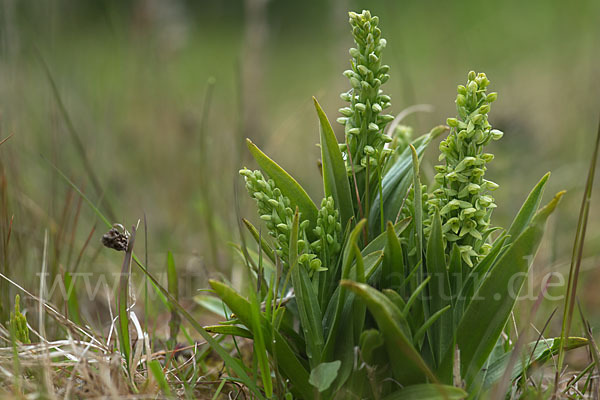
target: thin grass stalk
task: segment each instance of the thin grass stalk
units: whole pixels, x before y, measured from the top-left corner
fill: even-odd
[[[591,200],[593,183],[600,144],[600,122],[599,122],[596,140],[594,148],[582,201],[578,222],[571,261],[563,318],[561,330],[561,339],[563,343],[568,336],[571,327],[575,304],[577,287],[581,263],[583,256],[583,246],[584,246]],[[560,376],[564,361],[565,349],[562,345],[559,352],[557,368],[555,376],[553,398],[556,398]]]
[[[40,53],[39,49],[35,48],[35,54],[43,68],[51,87],[53,95],[56,101],[78,153],[82,161],[85,170],[96,192],[96,195],[104,199],[104,204],[109,217],[113,220],[115,220],[115,214],[108,200],[103,195],[105,192],[87,155],[84,144],[75,127],[65,106],[55,81],[48,65]]]

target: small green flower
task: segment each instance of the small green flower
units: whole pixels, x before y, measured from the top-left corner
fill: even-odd
[[[429,226],[436,209],[441,216],[445,243],[456,243],[466,264],[472,266],[473,260],[482,257],[490,248],[485,242],[489,231],[491,211],[497,206],[489,192],[496,189],[499,185],[483,178],[486,170],[486,164],[493,159],[493,155],[483,152],[484,147],[493,140],[502,138],[502,132],[491,128],[487,115],[490,110],[490,104],[498,98],[496,93],[486,94],[486,89],[490,82],[484,74],[470,71],[466,85],[458,85],[458,93],[456,101],[458,118],[448,118],[447,123],[451,128],[448,137],[440,143],[440,161],[445,161],[445,165],[436,166],[435,181],[440,187],[431,193],[427,202],[430,218],[427,222]]]
[[[349,174],[352,168],[349,163],[351,158],[356,172],[367,166],[367,161],[374,166],[381,165],[388,154],[384,149],[384,144],[393,140],[383,132],[386,125],[393,120],[393,116],[383,113],[390,105],[390,97],[384,94],[380,88],[389,78],[389,66],[381,64],[381,54],[386,45],[385,39],[381,37],[381,30],[377,27],[379,20],[377,16],[371,16],[370,11],[364,11],[360,14],[349,12],[350,23],[356,47],[349,50],[351,57],[351,69],[344,72],[352,86],[350,90],[341,94],[342,99],[351,105],[339,110],[342,115],[337,121],[345,126],[345,131],[348,147],[343,149],[349,154],[348,161]]]

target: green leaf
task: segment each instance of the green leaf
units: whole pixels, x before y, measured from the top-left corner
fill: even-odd
[[[429,311],[434,314],[451,305],[451,293],[442,234],[441,220],[438,212],[436,211],[432,221],[431,232],[427,244],[426,261],[427,273],[431,278],[428,288],[429,290]],[[433,351],[434,360],[439,363],[446,350],[448,349],[452,341],[452,313],[445,313],[441,318],[432,325],[430,332],[430,341]]]
[[[290,237],[289,250],[291,278],[295,293],[300,319],[300,324],[303,331],[307,346],[307,354],[309,358],[310,364],[313,367],[319,364],[322,356],[324,343],[322,327],[322,315],[314,288],[303,265],[298,264],[298,248],[299,214],[297,209],[296,211],[292,226],[292,231]]]
[[[404,333],[399,323],[404,318],[401,312],[384,294],[365,284],[344,280],[340,284],[349,289],[358,295],[366,304],[369,310],[375,319],[379,328],[380,332],[384,335],[386,347],[390,356],[394,377],[401,382],[406,383],[417,383],[425,381],[426,377],[435,381],[435,377],[419,353],[413,346],[411,342]]]
[[[454,324],[457,325],[461,318],[465,308],[466,307],[481,283],[482,279],[494,265],[494,263],[498,261],[498,256],[504,248],[504,244],[508,236],[504,236],[497,239],[489,253],[476,265],[471,269],[457,296],[456,303],[454,309]],[[459,252],[455,245],[457,252],[454,256],[462,264]]]
[[[383,398],[383,400],[459,400],[467,397],[467,393],[462,389],[450,386],[431,384],[421,384],[406,387]]]
[[[194,301],[203,308],[208,311],[214,313],[214,314],[223,318],[228,319],[231,314],[231,310],[225,305],[222,300],[216,297],[207,295],[200,294],[193,297]]]
[[[383,337],[380,332],[375,329],[369,329],[362,332],[361,337],[359,342],[361,351],[361,356],[365,362],[369,365],[375,364],[375,351],[379,348],[385,344]]]
[[[373,239],[363,248],[362,252],[363,256],[377,250],[383,250],[387,243],[388,237],[386,232],[381,232],[377,237]],[[394,230],[396,235],[399,237],[410,224],[412,219],[410,217],[399,221],[399,222],[394,225]]]
[[[381,281],[381,288],[391,288],[395,290],[400,290],[404,283],[405,273],[404,258],[399,238],[391,222],[388,221],[387,225],[386,234],[387,242],[384,254],[384,258],[382,266]]]
[[[242,337],[252,339],[253,337],[252,333],[246,329],[233,325],[212,325],[208,326],[203,327],[207,332],[224,335],[228,335]]]
[[[153,376],[157,382],[158,386],[165,396],[171,399],[172,394],[168,383],[163,370],[158,360],[153,360],[148,362],[148,366]]]
[[[329,388],[337,376],[341,363],[341,361],[337,360],[332,362],[321,363],[311,370],[309,381],[310,384],[317,388],[319,392],[323,392]]]
[[[313,390],[311,386],[308,382],[309,376],[308,372],[298,358],[289,345],[286,339],[261,315],[260,320],[267,349],[272,356],[276,358],[277,365],[282,372],[290,381],[295,392],[304,398],[312,398],[313,394]],[[218,281],[210,280],[210,285],[217,294],[231,309],[243,324],[248,328],[252,327],[251,318],[251,304],[232,289],[226,285]]]
[[[317,239],[312,229],[316,226],[318,211],[316,206],[305,191],[296,180],[257,147],[251,140],[247,139],[247,145],[251,153],[262,170],[273,180],[284,196],[288,197],[293,205],[298,207],[303,219],[310,221],[310,228],[306,231],[311,242]]]
[[[547,172],[531,191],[511,225],[507,233],[510,237],[507,243],[511,242],[517,238],[527,226],[535,214],[541,202],[545,186],[550,176],[550,172]]]
[[[468,305],[461,319],[456,332],[456,340],[460,351],[461,373],[468,385],[472,382],[487,360],[505,325],[515,304],[518,295],[527,275],[532,262],[543,236],[546,220],[556,207],[564,192],[559,192],[550,203],[536,213],[527,227],[504,253],[486,277]],[[453,349],[448,349],[447,356]],[[443,365],[447,368],[447,362]]]
[[[414,225],[416,236],[417,262],[423,262],[423,248],[422,250],[423,242],[423,221],[422,194],[419,176],[419,156],[413,145],[408,145],[412,153],[413,179],[414,201]]]
[[[346,226],[348,222],[354,215],[354,211],[349,181],[344,161],[336,138],[328,119],[317,100],[313,97],[314,104],[319,118],[320,126],[320,136],[322,165],[322,169],[325,197],[332,196],[336,206],[340,212],[341,222],[342,226]]]
[[[267,351],[266,349],[265,340],[260,317],[261,315],[261,306],[254,288],[251,283],[249,288],[251,319],[251,325],[254,338],[253,343],[254,350],[253,354],[257,359],[259,368],[260,368],[264,391],[267,398],[271,398],[273,394],[273,386]],[[253,282],[251,274],[249,269],[247,268],[248,282]]]
[[[322,360],[327,361],[339,360],[343,363],[333,390],[337,389],[343,385],[353,369],[353,349],[356,343],[354,341],[354,315],[353,310],[354,294],[347,294],[346,288],[342,286],[337,287],[328,305],[323,324],[325,328],[325,334],[327,338],[324,349]],[[353,263],[356,254],[354,246],[355,246],[362,230],[367,221],[363,219],[357,223],[357,224],[347,237],[342,257],[342,271],[341,278],[346,279],[351,275]]]
[[[519,357],[511,372],[511,382],[516,379],[533,364],[541,365],[557,354],[561,345],[561,338],[549,338],[547,339],[542,339],[538,342],[533,342],[528,345],[523,353],[523,357]],[[495,383],[501,379],[507,368],[512,355],[512,351],[506,353],[489,365],[485,375],[483,390],[489,389]],[[565,350],[571,350],[588,345],[588,340],[584,338],[574,337],[570,337],[565,345]]]

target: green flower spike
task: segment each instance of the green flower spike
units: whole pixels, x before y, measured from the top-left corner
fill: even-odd
[[[490,83],[485,74],[471,71],[468,75],[467,85],[459,85],[456,102],[459,118],[448,118],[447,123],[452,128],[447,138],[440,143],[440,161],[445,161],[445,165],[436,166],[435,181],[441,186],[431,194],[428,203],[430,216],[429,225],[436,209],[440,214],[443,228],[445,243],[456,243],[466,264],[472,266],[473,260],[481,257],[489,251],[489,245],[486,241],[490,231],[490,217],[492,209],[496,207],[493,197],[488,194],[499,186],[495,183],[484,179],[487,163],[493,159],[493,155],[482,151],[490,141],[500,139],[503,135],[501,131],[493,129],[489,123],[487,114],[490,110],[490,104],[498,98],[496,93],[486,94],[486,88]]]
[[[339,110],[342,115],[337,121],[345,126],[345,132],[348,146],[345,150],[352,160],[356,171],[366,167],[367,161],[374,166],[380,165],[388,152],[384,150],[385,143],[390,142],[391,138],[384,134],[384,128],[394,117],[383,113],[390,105],[390,97],[384,94],[380,88],[389,78],[389,66],[381,64],[381,53],[387,43],[381,36],[381,30],[377,27],[379,20],[377,16],[371,16],[370,11],[364,11],[360,14],[349,12],[350,22],[356,47],[349,50],[351,57],[351,69],[344,72],[353,87],[348,91],[341,94],[341,98],[351,104]],[[348,163],[350,173],[351,168]]]
[[[340,241],[342,228],[339,219],[339,212],[335,207],[333,198],[331,196],[322,200],[321,207],[318,214],[317,225],[313,232],[320,238],[311,244],[311,247],[316,253],[321,254],[321,259],[330,263],[335,260],[341,249]]]
[[[289,248],[290,236],[292,229],[294,215],[289,198],[283,195],[272,179],[267,180],[259,170],[252,171],[245,168],[239,172],[245,179],[247,189],[249,193],[256,201],[260,219],[264,221],[269,231],[269,234],[276,240],[278,247],[276,251],[286,265],[289,260]],[[314,270],[321,268],[321,261],[313,254],[311,254],[309,243],[306,233],[309,224],[308,220],[300,221],[299,231],[298,250],[300,255],[298,262]]]
[[[15,298],[15,308],[14,313],[10,312],[10,326],[11,330],[15,336],[15,339],[24,344],[30,344],[31,342],[29,336],[29,329],[27,326],[27,320],[25,316],[20,311],[20,296],[17,294]]]

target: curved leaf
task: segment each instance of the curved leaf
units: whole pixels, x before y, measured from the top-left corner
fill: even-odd
[[[261,313],[260,320],[267,349],[272,356],[276,357],[277,364],[285,376],[289,379],[293,386],[293,390],[297,391],[304,398],[312,398],[313,394],[313,389],[308,382],[309,376],[308,372],[296,356],[284,337],[276,330],[272,326]],[[221,282],[210,280],[209,283],[215,292],[231,309],[246,327],[252,327],[251,314],[251,304],[231,288]]]
[[[400,310],[384,294],[365,284],[344,280],[341,285],[349,289],[360,297],[366,304],[369,310],[375,319],[379,328],[380,332],[384,335],[386,347],[388,351],[392,365],[394,377],[404,383],[416,383],[423,382],[427,378],[433,380],[437,380],[419,353],[413,346],[411,342],[404,333],[399,323],[400,320],[404,319]]]
[[[204,328],[207,332],[212,333],[224,335],[228,335],[242,337],[252,339],[253,337],[252,333],[248,330],[234,325],[211,325],[209,326],[204,326]]]
[[[314,104],[317,112],[320,124],[320,140],[322,163],[322,169],[325,197],[332,196],[336,206],[340,212],[341,222],[342,226],[346,226],[347,222],[354,216],[354,211],[348,175],[344,161],[335,135],[328,119],[317,100],[313,97]]]
[[[556,207],[564,192],[559,192],[550,203],[536,213],[528,226],[504,253],[486,277],[465,310],[456,332],[456,339],[460,352],[462,374],[468,385],[472,382],[487,360],[509,317],[528,272],[543,236],[546,220]]]
[[[518,237],[518,236],[527,226],[535,214],[541,202],[545,186],[550,176],[550,172],[547,172],[541,179],[532,190],[523,204],[512,223],[507,233],[510,236],[507,243],[511,242]]]
[[[313,229],[316,225],[318,210],[316,206],[305,191],[296,180],[292,177],[282,168],[257,147],[250,139],[247,139],[247,146],[260,167],[275,183],[284,195],[290,199],[291,203],[299,208],[303,220],[309,220],[311,229],[307,229],[307,234],[312,242],[317,239],[313,233]]]

